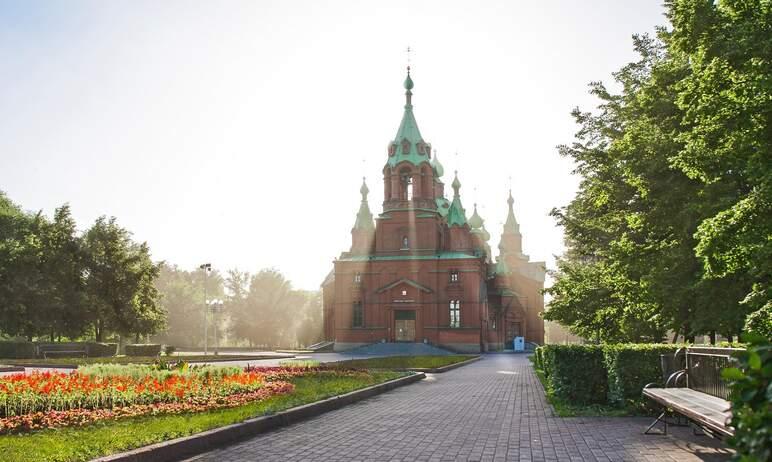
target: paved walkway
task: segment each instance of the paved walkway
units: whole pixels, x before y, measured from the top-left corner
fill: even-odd
[[[483,461],[670,461],[727,460],[730,453],[720,443],[705,436],[693,436],[687,428],[673,428],[673,436],[645,436],[641,434],[651,418],[556,418],[545,401],[543,390],[525,355],[492,355],[472,364],[443,374],[431,375],[421,382],[400,388],[341,409],[195,457],[189,461],[462,461],[470,460]]]

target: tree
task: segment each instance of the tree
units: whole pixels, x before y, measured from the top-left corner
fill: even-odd
[[[771,214],[769,209],[770,95],[770,7],[768,2],[706,2],[687,0],[667,3],[673,30],[658,29],[657,37],[636,36],[633,43],[641,58],[613,75],[623,90],[613,95],[601,83],[591,83],[591,92],[602,101],[597,114],[575,110],[573,114],[580,127],[575,144],[560,147],[561,154],[574,160],[582,180],[577,196],[569,205],[551,213],[565,229],[568,252],[559,262],[555,285],[546,291],[554,296],[545,318],[566,324],[576,333],[603,341],[632,341],[655,336],[666,328],[690,338],[697,334],[722,334],[729,337],[739,334],[747,313],[769,303]]]
[[[86,259],[85,280],[87,299],[87,316],[93,327],[96,340],[102,341],[106,332],[111,331],[126,335],[132,334],[137,336],[155,333],[162,328],[165,320],[165,313],[158,301],[158,293],[153,285],[161,266],[152,262],[147,243],[138,244],[133,242],[129,232],[117,225],[115,218],[99,217],[83,238]]]
[[[167,315],[167,323],[165,329],[157,335],[156,339],[165,343],[183,347],[199,346],[203,347],[204,325],[204,286],[206,282],[208,299],[222,298],[222,278],[216,270],[204,278],[204,274],[201,270],[187,271],[181,269],[175,265],[163,264],[160,269],[160,273],[155,285],[160,295],[160,302]]]

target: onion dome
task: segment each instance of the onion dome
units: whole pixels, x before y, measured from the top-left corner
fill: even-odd
[[[469,219],[468,223],[470,227],[474,230],[482,228],[483,224],[483,220],[479,215],[477,211],[477,205],[475,202],[474,206],[474,210],[473,214]]]
[[[484,223],[481,228],[481,234],[484,242],[485,241],[486,242],[490,240],[491,235],[490,234],[485,227]]]
[[[434,152],[434,156],[432,159],[431,165],[433,170],[434,170],[435,178],[439,178],[443,176],[444,172],[444,168],[438,159],[436,149]]]

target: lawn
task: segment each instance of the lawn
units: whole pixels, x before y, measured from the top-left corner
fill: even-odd
[[[465,361],[477,357],[477,355],[450,355],[446,356],[396,356],[349,360],[332,363],[331,365],[345,368],[368,369],[385,369],[400,370],[433,369],[438,368]]]
[[[196,413],[140,417],[111,421],[102,421],[82,427],[68,427],[0,436],[0,453],[3,461],[83,461],[102,456],[239,422],[253,417],[270,414],[296,406],[309,403],[400,377],[405,373],[390,371],[374,371],[367,374],[358,374],[351,376],[343,376],[326,374],[311,374],[288,379],[296,387],[292,393],[272,396],[264,400],[236,407]]]
[[[151,364],[160,359],[156,356],[112,356],[114,357],[66,358],[34,359],[0,359],[0,363],[7,365],[24,365],[32,367],[37,366],[76,366],[98,364]],[[160,356],[161,359],[168,361],[207,362],[248,361],[270,359],[279,359],[290,356],[264,355],[177,355],[171,356]]]

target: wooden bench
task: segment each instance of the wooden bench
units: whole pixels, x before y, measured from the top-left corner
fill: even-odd
[[[707,434],[720,438],[728,437],[734,435],[734,430],[730,425],[732,415],[731,404],[728,400],[730,390],[721,377],[721,369],[729,367],[733,359],[731,355],[736,350],[725,348],[707,348],[695,347],[677,351],[673,362],[668,358],[662,359],[664,373],[666,364],[684,364],[683,368],[671,373],[665,381],[664,388],[649,383],[643,390],[643,396],[652,400],[663,406],[664,410],[650,426],[643,433],[649,435],[657,423],[663,423],[664,429],[661,434],[667,434],[668,425],[674,425],[667,417],[671,412],[684,417],[690,422]]]
[[[39,352],[39,353],[44,359],[48,359],[52,357],[87,357],[87,352],[85,348],[79,349],[61,349],[56,347],[46,346],[41,346]]]

